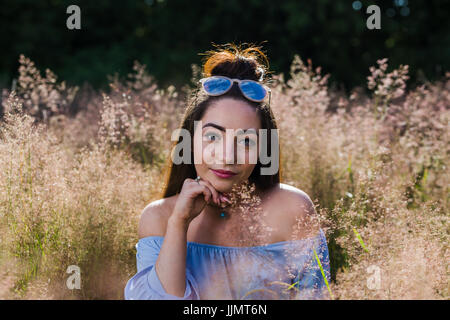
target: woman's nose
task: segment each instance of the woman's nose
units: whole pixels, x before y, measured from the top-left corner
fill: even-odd
[[[228,139],[224,139],[226,140],[225,143],[224,159],[225,163],[229,164],[233,164],[235,160],[235,155],[236,151],[235,144],[235,140],[234,138],[230,138]]]

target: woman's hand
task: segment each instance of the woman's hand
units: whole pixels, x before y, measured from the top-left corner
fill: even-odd
[[[228,201],[211,185],[211,183],[205,180],[201,180],[197,181],[188,177],[184,182],[172,213],[171,218],[179,219],[189,224],[193,219],[199,215],[207,204],[215,203],[216,205],[221,206],[222,201]]]

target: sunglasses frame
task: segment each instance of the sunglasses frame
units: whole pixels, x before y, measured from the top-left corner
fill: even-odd
[[[228,77],[224,76],[210,76],[212,77],[208,77],[200,79],[199,81],[202,85],[203,90],[209,95],[212,96],[219,96],[224,94],[230,90],[235,82],[237,82],[242,94],[249,100],[256,102],[262,102],[267,96],[269,93],[269,104],[270,106],[271,90],[271,89],[265,85],[257,81],[252,80],[248,79],[232,79]],[[204,84],[205,81],[212,78],[219,78],[226,79],[230,81],[231,81],[231,85],[223,92],[219,94],[211,94],[205,89]],[[241,82],[253,82],[259,85],[265,89],[266,93],[262,100],[256,100],[249,97],[245,94],[241,87]]]

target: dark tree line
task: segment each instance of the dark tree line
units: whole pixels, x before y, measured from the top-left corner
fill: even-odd
[[[197,54],[212,48],[211,43],[242,42],[260,43],[267,40],[263,45],[268,54],[273,71],[288,73],[294,54],[298,54],[305,60],[310,58],[315,66],[321,66],[324,73],[331,73],[330,81],[344,86],[348,90],[357,85],[365,85],[369,66],[375,65],[377,59],[388,57],[391,65],[410,64],[412,82],[440,78],[450,67],[450,35],[448,28],[448,13],[450,9],[450,1],[431,0],[427,1],[361,1],[362,8],[356,11],[352,6],[353,1],[308,0],[282,0],[278,1],[260,0],[195,1],[175,0],[97,1],[51,0],[3,0],[0,11],[2,48],[0,52],[0,86],[9,87],[17,74],[18,60],[21,53],[32,59],[41,70],[49,68],[70,84],[81,84],[86,81],[96,87],[106,87],[107,81],[106,75],[117,72],[123,76],[130,72],[135,59],[147,65],[148,71],[162,84],[172,83],[177,85],[187,82],[191,74],[191,63],[201,64],[201,57]],[[81,9],[81,30],[67,30],[66,25],[66,7],[76,3]],[[370,30],[366,28],[366,8],[371,4],[377,4],[381,9],[381,30]],[[402,15],[400,3],[408,7],[409,15]]]

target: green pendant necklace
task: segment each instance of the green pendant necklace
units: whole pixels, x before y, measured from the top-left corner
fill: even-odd
[[[219,212],[219,216],[221,219],[225,219],[229,217],[229,214],[226,209],[227,205],[224,207],[216,205],[211,205],[211,206],[219,209],[220,210]]]
[[[229,215],[227,211],[226,212],[225,208],[219,207],[220,211],[219,212],[219,216],[221,219],[225,219],[229,217]]]

